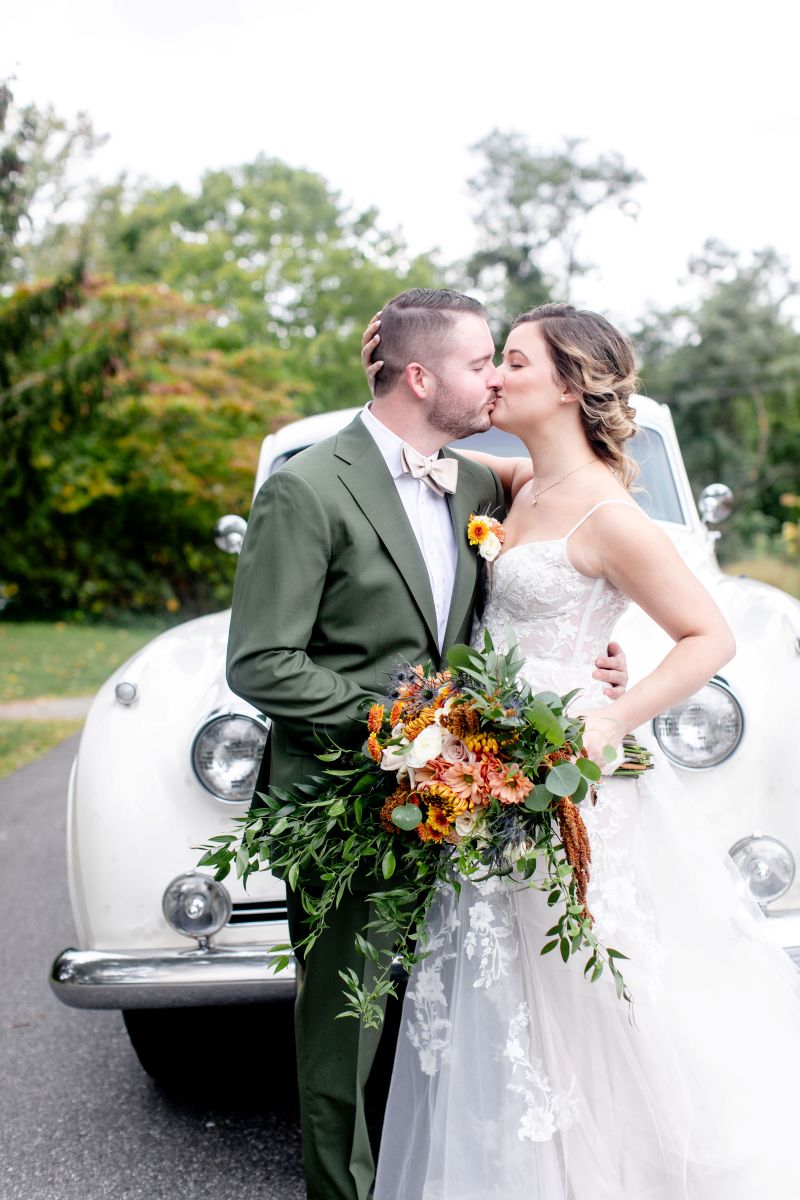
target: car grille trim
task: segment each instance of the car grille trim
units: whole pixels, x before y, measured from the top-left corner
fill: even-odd
[[[271,924],[285,922],[288,918],[286,900],[266,900],[234,903],[228,925],[232,926],[258,924]]]

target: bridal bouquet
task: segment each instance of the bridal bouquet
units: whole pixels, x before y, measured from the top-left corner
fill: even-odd
[[[258,796],[264,803],[237,820],[238,831],[212,838],[199,865],[212,866],[221,880],[234,865],[241,879],[267,866],[299,890],[310,928],[303,945],[308,953],[326,924],[327,916],[355,881],[373,883],[374,921],[356,938],[359,950],[375,964],[370,985],[364,988],[355,972],[342,973],[347,1007],[341,1015],[355,1016],[374,1028],[382,1021],[382,999],[395,989],[390,970],[397,959],[408,972],[425,956],[425,916],[437,889],[507,875],[545,893],[554,918],[541,954],[557,950],[565,962],[579,951],[588,955],[583,973],[594,981],[608,968],[621,998],[632,1000],[618,965],[625,955],[598,942],[586,900],[592,853],[579,805],[594,802],[601,770],[582,748],[583,723],[565,712],[575,694],[536,693],[517,677],[522,662],[514,645],[504,654],[496,651],[487,632],[483,650],[458,645],[448,653],[449,670],[438,673],[405,663],[393,675],[388,703],[372,705],[366,718],[366,741],[359,752],[335,748],[320,754],[321,773],[289,790],[273,787]],[[635,774],[649,767],[649,752],[632,745],[616,773]],[[373,931],[393,941],[393,949],[380,949],[370,938]],[[277,970],[289,963],[289,946],[277,965]],[[314,880],[314,891],[305,890],[305,880]]]

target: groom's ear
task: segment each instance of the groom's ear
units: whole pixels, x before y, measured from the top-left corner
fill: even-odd
[[[404,376],[407,386],[416,397],[421,400],[429,399],[435,386],[434,376],[420,363],[412,362],[406,366]]]

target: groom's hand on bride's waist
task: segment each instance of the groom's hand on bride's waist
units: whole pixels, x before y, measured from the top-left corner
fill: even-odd
[[[613,699],[618,698],[624,694],[628,681],[627,661],[623,650],[619,643],[610,642],[607,647],[607,653],[597,658],[593,678],[600,680],[604,685],[604,694]]]

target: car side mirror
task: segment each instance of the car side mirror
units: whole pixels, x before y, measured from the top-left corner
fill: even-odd
[[[734,504],[734,494],[728,486],[722,483],[714,483],[705,487],[701,492],[698,503],[699,510],[704,524],[718,525],[724,522],[731,514]]]
[[[214,541],[218,548],[227,553],[239,554],[241,550],[245,533],[247,528],[247,522],[240,516],[233,514],[223,515],[214,525]]]

